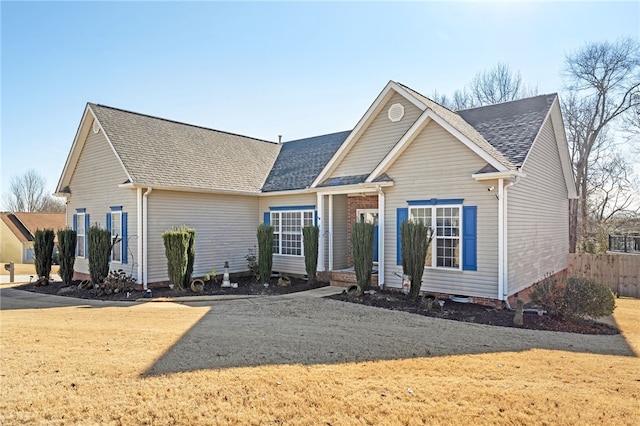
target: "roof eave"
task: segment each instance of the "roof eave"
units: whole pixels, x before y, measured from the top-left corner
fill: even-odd
[[[204,188],[182,187],[176,187],[161,185],[138,183],[126,183],[118,185],[119,188],[130,189],[148,189],[179,192],[202,193],[208,194],[229,195],[233,195],[256,196],[260,195],[260,191],[251,191],[235,190],[215,188]]]

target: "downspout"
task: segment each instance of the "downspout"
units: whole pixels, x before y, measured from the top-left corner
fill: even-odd
[[[512,310],[513,308],[509,304],[507,295],[508,291],[508,274],[509,272],[508,263],[508,204],[507,200],[508,200],[507,190],[512,187],[516,185],[520,180],[520,176],[516,176],[515,180],[511,182],[505,186],[503,195],[504,199],[504,216],[503,218],[504,222],[503,229],[504,227],[503,235],[504,239],[503,242],[504,246],[503,251],[504,253],[503,258],[504,264],[502,269],[504,274],[503,281],[503,292],[502,297],[508,309]]]
[[[143,196],[143,247],[142,251],[143,255],[143,287],[145,291],[148,289],[148,260],[147,256],[148,246],[148,197],[154,188],[148,187]]]
[[[380,186],[377,187],[378,199],[378,285],[380,290],[384,289],[385,266],[384,248],[385,216],[385,195]]]
[[[498,293],[497,295],[499,300],[505,300],[504,293],[505,295],[505,284],[504,280],[505,276],[505,250],[506,246],[505,241],[505,220],[504,179],[500,178],[498,181],[498,237],[499,244],[498,251],[499,249],[498,255],[499,259],[498,266]]]
[[[137,188],[137,194],[136,198],[137,204],[137,218],[136,222],[137,232],[137,281],[141,282],[143,275],[142,255],[143,247],[142,237],[143,235],[143,223],[142,200],[142,188]]]

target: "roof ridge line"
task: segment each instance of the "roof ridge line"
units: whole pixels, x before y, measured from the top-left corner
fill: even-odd
[[[225,134],[251,139],[258,141],[277,145],[277,142],[270,141],[254,137],[226,131],[215,129],[194,124],[187,123],[156,116],[151,115],[137,112],[115,107],[110,106],[97,103],[88,102],[89,106],[90,105],[101,107],[122,112],[136,115],[153,119],[164,121],[170,123],[182,125]]]
[[[558,96],[558,92],[551,92],[553,93],[534,95],[536,96],[529,96],[524,98],[516,99],[509,101],[502,102],[474,107],[461,109],[456,111],[456,113],[462,111],[467,111],[471,110],[476,109],[491,107],[499,105],[503,105],[511,103],[518,102],[539,97]]]
[[[452,110],[436,101],[427,96],[423,95],[423,94],[399,82],[395,82],[404,88],[409,90],[440,106],[441,107],[457,115],[457,111]]]

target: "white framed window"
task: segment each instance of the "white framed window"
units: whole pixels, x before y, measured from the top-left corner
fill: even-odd
[[[82,258],[86,257],[85,254],[85,246],[86,248],[85,240],[86,236],[85,221],[85,213],[79,212],[77,215],[77,230],[76,228],[77,235],[77,239],[76,256]]]
[[[122,263],[123,230],[122,219],[123,216],[121,211],[113,211],[110,213],[111,217],[111,241],[113,245],[112,249],[111,260],[113,262]]]
[[[461,240],[462,228],[461,216],[462,206],[458,205],[445,205],[441,206],[409,206],[409,220],[418,221],[423,223],[431,229],[433,233],[432,243],[429,247],[425,263],[426,267],[454,269],[461,269],[462,239]]]
[[[314,225],[314,210],[293,210],[291,211],[274,211],[270,212],[270,223],[274,230],[274,240],[273,253],[279,255],[304,256],[302,229],[304,227]]]

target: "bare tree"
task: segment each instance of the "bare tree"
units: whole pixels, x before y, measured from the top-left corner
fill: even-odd
[[[589,207],[590,178],[594,172],[593,165],[598,164],[607,144],[606,129],[616,122],[622,123],[626,116],[638,110],[640,103],[640,50],[637,42],[631,39],[621,39],[615,42],[589,43],[576,52],[566,55],[566,74],[568,95],[564,103],[565,119],[577,185],[578,199],[570,201],[570,251],[575,253],[579,237],[587,234]]]
[[[9,194],[5,201],[5,209],[11,212],[65,212],[65,206],[63,202],[59,201],[45,191],[46,185],[46,180],[34,170],[30,170],[19,176],[14,176],[11,180],[9,188]]]
[[[537,87],[532,87],[523,83],[520,72],[514,73],[507,64],[499,63],[496,66],[490,69],[478,72],[470,83],[464,88],[460,90],[456,90],[451,97],[434,92],[433,99],[442,105],[454,111],[510,101],[536,95],[537,93]]]

